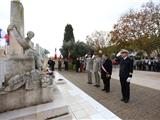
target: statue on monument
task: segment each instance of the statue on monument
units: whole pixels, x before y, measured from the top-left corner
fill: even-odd
[[[49,76],[42,72],[42,64],[40,59],[39,54],[33,47],[31,44],[31,40],[34,36],[34,33],[31,31],[27,32],[27,36],[25,38],[24,35],[24,25],[23,6],[21,2],[16,0],[16,1],[12,0],[11,3],[10,25],[8,26],[7,31],[9,36],[10,42],[9,48],[7,56],[3,59],[0,59],[0,102],[1,106],[0,113],[3,112],[20,108],[39,104],[49,102],[53,100],[53,76]],[[35,99],[31,99],[30,95],[31,96],[36,96]],[[14,105],[13,102],[13,98],[14,100]]]
[[[28,58],[33,58],[35,63],[35,68],[34,68],[30,71],[24,73],[18,74],[18,73],[12,76],[7,80],[5,82],[4,91],[11,91],[16,90],[24,85],[25,85],[25,89],[32,89],[36,86],[38,86],[40,87],[40,83],[39,85],[40,81],[42,84],[41,86],[44,87],[46,86],[47,78],[48,80],[49,78],[48,83],[51,84],[52,78],[45,75],[41,72],[42,68],[42,64],[39,57],[38,53],[31,47],[29,43],[34,36],[34,33],[31,31],[28,32],[26,38],[23,38],[19,32],[14,24],[10,24],[7,29],[9,36],[13,39],[17,40],[17,41],[23,49],[24,53],[24,56]],[[33,85],[33,81],[37,81],[37,85]],[[44,86],[43,82],[44,83],[46,84]],[[31,64],[33,63],[28,63]],[[13,56],[15,56],[14,54]]]
[[[14,74],[12,72],[14,71],[10,70],[9,70],[7,74],[6,75],[3,87],[4,87],[4,91],[11,91],[16,90],[22,86],[25,85],[26,87],[24,88],[29,89],[33,89],[33,85],[34,86],[32,83],[33,80],[33,76],[36,76],[37,77],[34,77],[34,80],[38,78],[43,81],[40,82],[46,82],[42,80],[43,79],[47,79],[43,77],[45,77],[45,75],[43,75],[41,71],[43,66],[38,53],[35,49],[30,46],[31,39],[34,37],[34,33],[32,31],[28,31],[27,33],[27,37],[23,37],[15,24],[12,23],[8,26],[7,31],[11,41],[16,41],[18,45],[22,48],[23,54],[22,53],[19,57],[16,53],[15,55],[15,49],[11,49],[10,56],[10,58],[15,57],[16,57],[16,59],[20,59],[20,56],[25,59],[26,58],[34,61],[34,68],[33,66],[32,68],[33,65],[30,65],[30,66],[29,70],[25,71],[23,71],[24,68],[22,68],[22,71],[24,72],[20,73],[18,72]],[[24,67],[29,67],[26,65],[24,65]],[[33,63],[29,63],[27,64],[33,64]],[[10,68],[9,65],[7,66]],[[19,61],[21,60],[17,60]],[[22,59],[21,61],[23,61]]]
[[[15,39],[19,44],[22,48],[23,50],[24,55],[29,56],[33,56],[35,61],[35,69],[41,70],[42,68],[42,64],[38,54],[35,49],[32,48],[29,43],[34,36],[34,33],[32,31],[28,31],[27,33],[27,37],[25,38],[23,38],[18,30],[17,31],[16,25],[12,24],[10,24],[7,29],[7,31],[9,35],[11,38],[11,39]]]

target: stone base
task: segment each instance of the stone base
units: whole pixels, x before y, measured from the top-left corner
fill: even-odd
[[[69,114],[68,106],[64,105],[66,106],[62,106],[55,108],[52,106],[52,108],[48,110],[45,110],[45,107],[38,111],[39,112],[33,111],[32,111],[33,113],[27,115],[21,116],[23,117],[18,117],[18,116],[10,120],[49,120],[47,119],[53,120],[51,119],[57,120],[61,120],[59,119],[64,120],[72,120],[72,116],[73,115]],[[51,103],[48,103],[48,105],[51,105]],[[46,105],[47,107],[47,104],[44,104],[44,106]],[[43,106],[42,104],[41,106]]]
[[[54,101],[51,101],[53,102],[37,105],[15,110],[2,113],[0,113],[0,120],[46,120],[48,119],[53,120],[51,119],[58,120],[72,120],[72,115],[70,114],[69,107],[64,100],[62,95],[60,91],[57,89],[56,88],[53,92],[54,96]]]
[[[0,113],[8,111],[17,109],[30,106],[36,105],[48,102],[51,102],[53,99],[53,86],[49,86],[51,87],[43,88],[39,88],[32,90],[24,90],[24,88],[11,92],[5,93],[1,93],[0,96]]]

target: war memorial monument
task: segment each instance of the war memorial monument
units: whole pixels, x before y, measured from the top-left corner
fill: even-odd
[[[49,104],[53,105],[52,104],[56,98],[55,99],[54,94],[56,87],[54,80],[54,77],[50,75],[46,75],[42,70],[42,66],[43,66],[39,58],[39,56],[35,49],[33,47],[31,40],[34,36],[34,33],[31,31],[27,32],[27,36],[25,38],[24,35],[24,9],[22,3],[19,1],[12,0],[11,3],[10,24],[7,29],[8,35],[9,33],[10,42],[9,49],[7,54],[6,57],[0,59],[0,114],[4,114],[4,113],[9,111],[10,112],[14,111],[21,109],[32,107],[36,107],[38,105],[45,104],[46,107],[48,103]],[[69,114],[68,107],[68,106],[63,104],[59,108],[51,107],[46,110],[42,108],[40,111],[34,109],[32,113],[11,118],[7,117],[10,119],[26,119],[31,116],[35,116],[32,119],[44,120],[50,118],[52,118],[64,115]],[[41,117],[36,118],[40,113]]]

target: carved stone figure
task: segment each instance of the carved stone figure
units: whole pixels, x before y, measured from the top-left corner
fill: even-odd
[[[10,23],[11,23],[8,27],[7,31],[9,35],[10,41],[9,52],[6,58],[4,59],[0,59],[0,68],[4,68],[0,70],[0,103],[1,107],[0,112],[2,112],[15,109],[39,104],[51,101],[53,100],[53,77],[51,76],[47,76],[41,71],[42,65],[38,54],[31,45],[31,40],[34,36],[34,34],[31,30],[27,33],[27,37],[24,37],[24,30],[23,5],[19,2],[21,1],[11,1],[11,19]],[[31,98],[34,97],[34,99]]]

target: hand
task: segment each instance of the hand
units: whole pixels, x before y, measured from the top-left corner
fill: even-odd
[[[101,74],[100,70],[99,72],[98,70],[98,74]]]
[[[128,77],[127,80],[127,82],[130,82],[131,81],[131,77]]]
[[[121,55],[121,51],[117,53],[116,57],[122,56]]]
[[[109,74],[107,74],[106,77],[108,78],[112,75]]]

